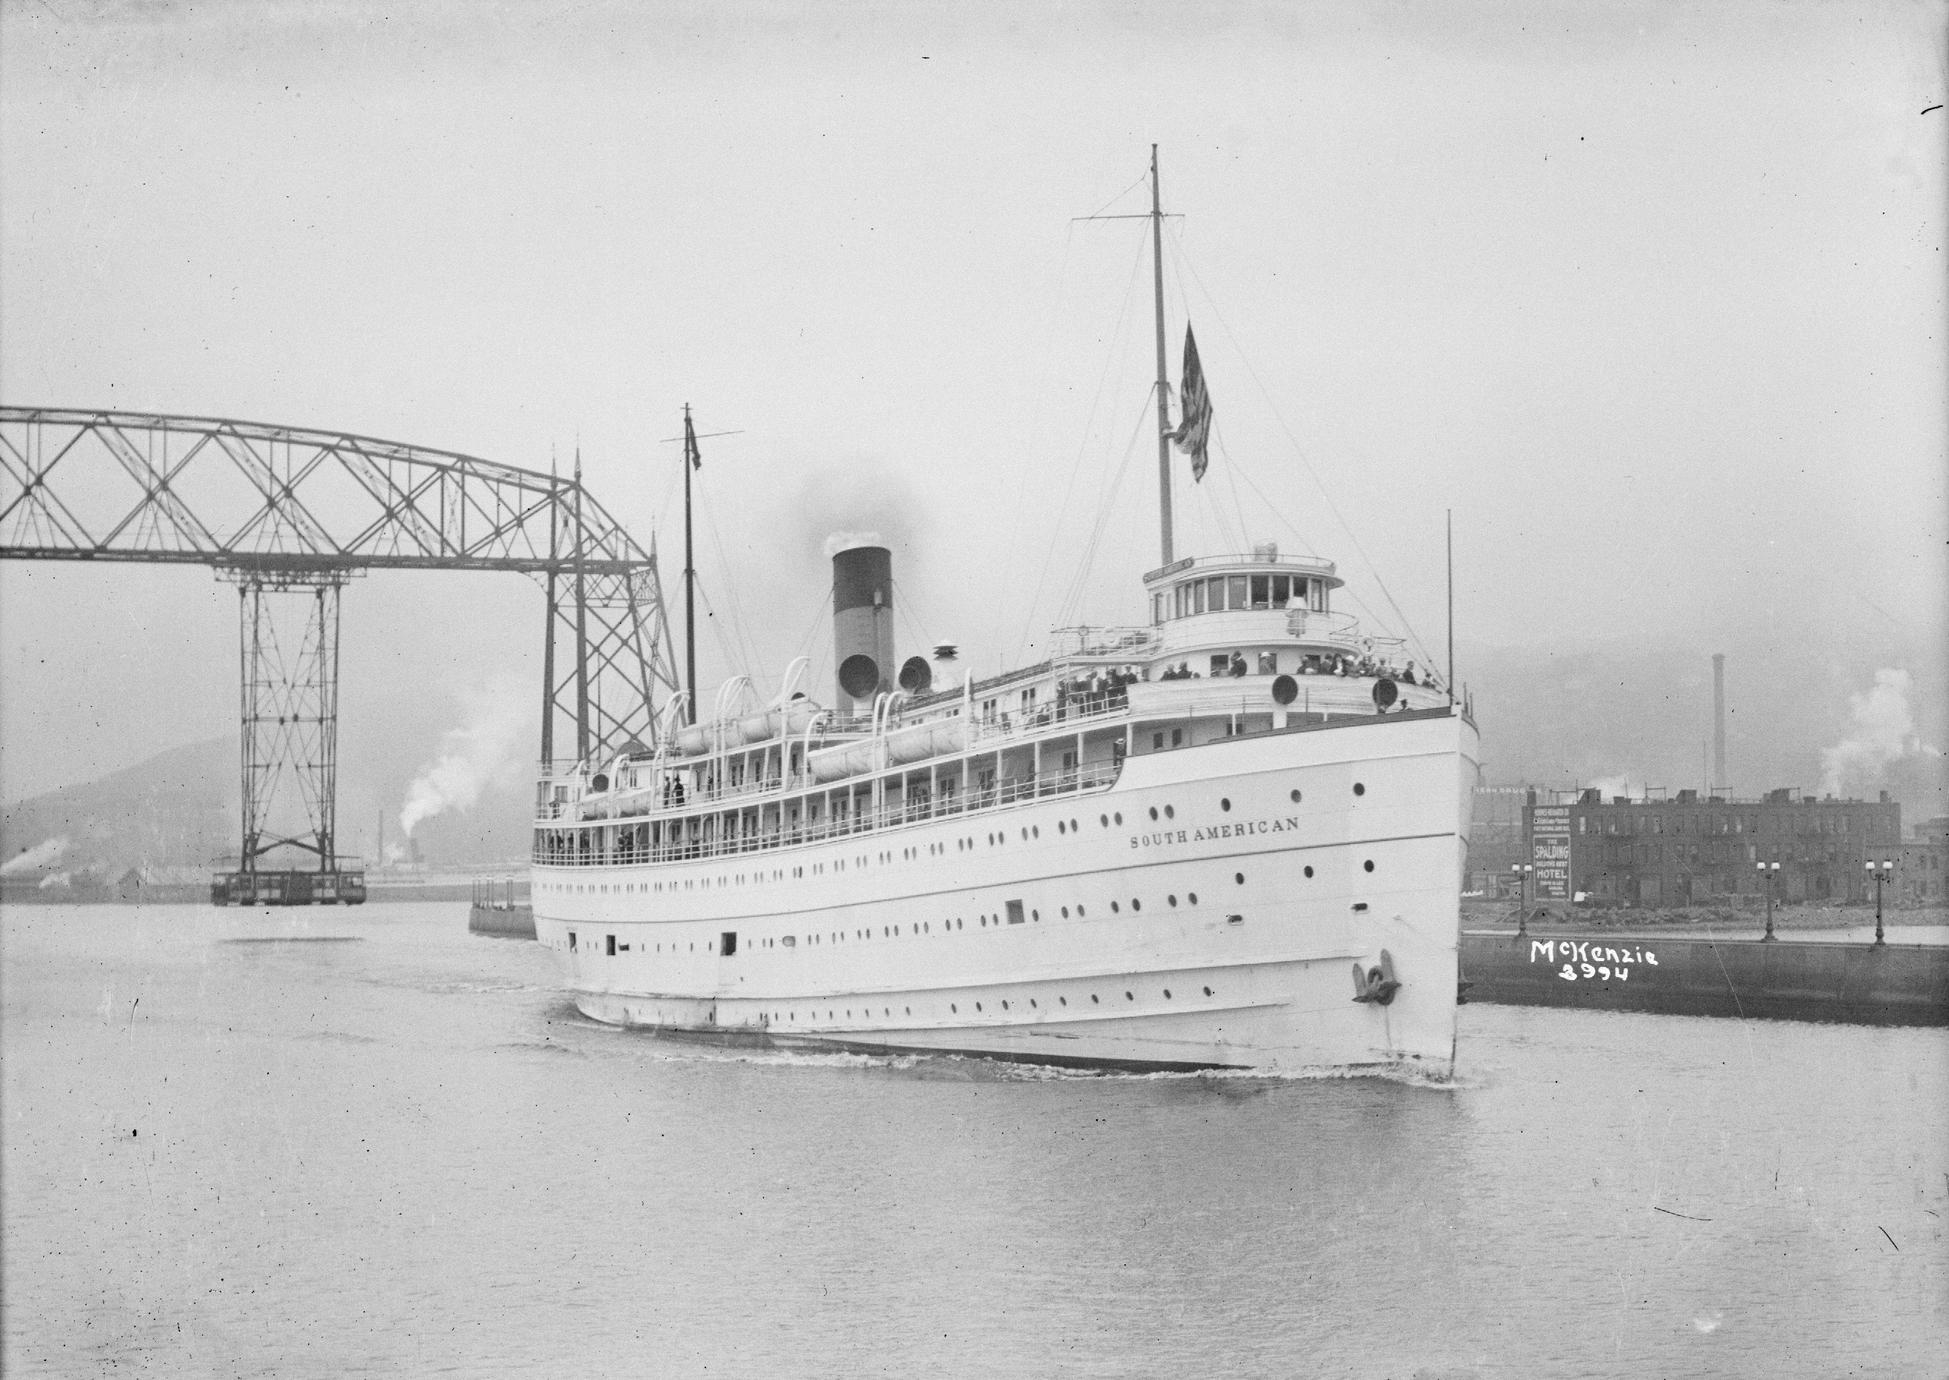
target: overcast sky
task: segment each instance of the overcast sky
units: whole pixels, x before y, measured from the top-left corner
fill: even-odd
[[[1338,560],[1360,607],[1397,622],[1375,573],[1427,647],[1443,641],[1443,510],[1455,511],[1458,644],[1466,650],[1660,638],[1756,645],[1757,678],[1856,653],[1863,627],[1911,672],[1939,726],[1948,539],[1943,7],[1916,3],[1106,5],[120,5],[6,0],[0,14],[0,395],[6,402],[222,416],[360,432],[542,468],[580,448],[592,488],[677,571],[680,407],[693,404],[706,441],[699,560],[718,620],[703,644],[706,680],[734,668],[771,682],[790,655],[826,647],[821,543],[832,530],[878,530],[895,545],[907,643],[956,640],[983,672],[1034,651],[1051,621],[1139,621],[1138,575],[1157,562],[1145,224],[1075,217],[1145,211],[1150,144],[1162,146],[1172,372],[1186,315],[1195,323],[1219,420],[1211,475],[1179,486],[1181,554],[1268,538]],[[10,799],[163,747],[235,730],[236,599],[205,571],[0,567],[0,795]],[[409,688],[433,735],[469,685],[496,677],[531,694],[540,601],[518,576],[376,576],[346,595],[346,730]]]

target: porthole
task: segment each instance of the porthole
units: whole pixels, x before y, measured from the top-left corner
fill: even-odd
[[[1060,911],[1061,917],[1065,919],[1069,917],[1069,907],[1063,906]]]
[[[1172,998],[1172,994],[1170,989],[1163,989],[1163,997],[1168,1000]]]
[[[1031,916],[1032,921],[1039,922],[1039,910],[1035,909],[1032,909]]]
[[[1221,810],[1227,812],[1231,810],[1231,803],[1229,798],[1221,798]]]
[[[1091,994],[1091,1004],[1099,1004],[1099,997],[1095,993]]]
[[[1207,997],[1213,996],[1213,989],[1206,985],[1202,990],[1204,995]]]
[[[1133,912],[1141,911],[1141,900],[1133,897],[1132,906]]]
[[[1032,836],[1039,839],[1039,826],[1031,826]]]
[[[1363,866],[1363,870],[1368,873],[1372,873],[1375,869],[1375,863],[1370,859],[1364,862]]]
[[[1078,918],[1085,918],[1085,907],[1079,904],[1077,908],[1077,914]]]
[[[1364,795],[1365,791],[1365,787],[1363,783],[1354,783],[1353,791],[1356,796]]]
[[[904,1013],[909,1016],[911,1016],[911,1007],[908,1006],[903,1008]],[[1209,994],[1209,989],[1207,989],[1207,994]]]
[[[1187,897],[1188,903],[1192,905],[1196,905],[1198,900],[1197,896],[1195,892],[1190,892]]]
[[[1307,865],[1303,870],[1303,875],[1310,880],[1314,875],[1314,870],[1311,865]]]
[[[1009,1009],[1009,1003],[1005,998],[1001,1003],[1001,1007],[1005,1010]]]
[[[1100,818],[1100,822],[1103,827],[1108,828],[1110,822],[1107,815],[1102,815]]]
[[[958,1005],[951,1003],[950,1009],[951,1013],[958,1014]]]
[[[1059,834],[1067,833],[1066,832],[1067,827],[1065,822],[1058,820],[1058,828]]]
[[[1113,901],[1110,903],[1113,914],[1119,913],[1119,902]]]
[[[1167,804],[1164,808],[1164,813],[1167,818],[1174,818],[1175,813],[1172,805]]]
[[[1156,807],[1150,807],[1149,812],[1149,816],[1151,820],[1156,821],[1159,817],[1159,813]]]
[[[1169,906],[1174,907],[1178,904],[1177,898],[1175,894],[1171,894],[1167,896],[1167,902]]]
[[[981,1012],[983,1009],[983,1004],[978,1001],[975,1004],[975,1008],[977,1012]]]
[[[1067,1003],[1066,1000],[1066,996],[1059,996],[1059,1005],[1066,1007]]]
[[[1029,1003],[1032,1009],[1039,1009],[1036,999],[1031,998]]]
[[[1134,993],[1126,990],[1126,1000],[1134,1002]]]
[[[1235,873],[1235,883],[1243,886],[1245,879],[1243,873]]]
[[[1123,823],[1123,817],[1120,812],[1116,812],[1113,816],[1116,824],[1120,827]]]

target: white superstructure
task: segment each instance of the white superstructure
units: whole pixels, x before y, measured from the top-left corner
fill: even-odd
[[[872,716],[844,722],[788,689],[778,700],[671,733],[662,752],[543,778],[532,888],[538,939],[555,950],[579,1008],[596,1019],[730,1039],[856,1049],[946,1051],[1097,1065],[1301,1068],[1418,1065],[1444,1075],[1453,1057],[1459,891],[1475,755],[1475,728],[1446,692],[1388,677],[1352,624],[1331,611],[1332,565],[1261,550],[1242,557],[1179,562],[1149,575],[1154,625],[1074,634],[1067,652],[1040,666],[940,693],[876,695]]]
[[[1145,576],[1149,621],[1144,627],[1068,629],[1051,659],[1016,672],[936,690],[933,668],[916,656],[893,672],[891,553],[870,545],[834,558],[835,683],[830,711],[798,691],[802,660],[767,704],[740,677],[700,716],[673,699],[655,750],[545,773],[538,798],[532,892],[537,938],[555,951],[579,1009],[599,1020],[735,1041],[875,1051],[947,1051],[1058,1063],[1155,1068],[1453,1068],[1459,906],[1477,739],[1466,705],[1332,607],[1340,579],[1328,560],[1284,557],[1271,544],[1234,556],[1173,559],[1170,450],[1177,445],[1202,476],[1212,409],[1188,326],[1180,424],[1168,420],[1161,263],[1156,263],[1161,566]],[[1153,148],[1151,237],[1161,259],[1161,220]],[[686,490],[697,452],[686,413]]]

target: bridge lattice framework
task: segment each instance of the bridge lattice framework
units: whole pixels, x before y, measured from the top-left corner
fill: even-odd
[[[243,747],[241,871],[251,872],[275,849],[312,854],[321,873],[337,870],[335,814],[339,599],[347,580],[373,569],[511,571],[534,577],[546,596],[539,758],[553,761],[560,740],[582,761],[656,743],[656,704],[675,691],[674,659],[655,555],[644,550],[583,485],[579,462],[569,478],[446,451],[353,434],[217,418],[116,411],[0,406],[0,559],[198,564],[239,587]],[[281,793],[294,789],[305,818],[303,832],[280,832],[271,819]]]

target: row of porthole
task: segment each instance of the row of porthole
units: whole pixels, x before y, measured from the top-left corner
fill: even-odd
[[[829,1020],[838,1020],[840,1008],[829,1008],[825,1016]],[[797,1022],[797,1011],[789,1008],[784,1017],[789,1022]],[[1174,995],[1170,988],[1160,989],[1164,1000],[1174,1000]],[[1028,1009],[1040,1011],[1039,1002],[1034,998],[1028,998]],[[1206,998],[1215,997],[1214,989],[1205,985],[1201,990]],[[976,1013],[985,1013],[984,1002],[977,1001],[972,1004]],[[780,1021],[780,1014],[774,1011],[768,1014],[767,1019],[775,1024]],[[1091,993],[1089,998],[1092,1005],[1101,1005],[1100,994]],[[1003,1011],[1012,1009],[1009,999],[1002,999],[999,1004]],[[1126,1001],[1135,1003],[1136,999],[1133,991],[1125,990]],[[871,1008],[861,1008],[860,1015],[864,1018],[871,1019]],[[1059,1006],[1066,1008],[1068,1004],[1066,995],[1058,995]],[[854,1015],[853,1008],[844,1008],[844,1017],[851,1020]],[[891,1007],[882,1007],[883,1017],[891,1018]],[[958,1014],[958,1003],[950,1003],[950,1014]],[[808,1012],[808,1019],[814,1021],[819,1019],[817,1011]],[[903,1007],[903,1015],[913,1016],[911,1005]]]
[[[1375,870],[1375,865],[1372,859],[1368,859],[1363,862],[1363,870],[1371,875]],[[1315,876],[1315,868],[1310,864],[1303,867],[1304,878],[1311,879]],[[1141,900],[1133,897],[1131,907],[1133,911],[1141,911]],[[1245,879],[1243,873],[1235,873],[1235,883],[1243,886]],[[1177,897],[1173,894],[1167,897],[1168,903],[1174,908],[1177,904]],[[1112,913],[1120,913],[1120,904],[1116,901],[1111,901]],[[1079,918],[1085,917],[1085,908],[1079,904],[1076,909]],[[1197,904],[1196,893],[1189,893],[1188,899],[1191,904]],[[1068,918],[1069,908],[1065,906],[1061,912],[1064,918]],[[1032,913],[1034,920],[1039,920],[1039,910]]]
[[[868,928],[855,931],[849,936],[842,932],[831,932],[829,938],[840,943],[847,938],[870,940],[871,934]],[[979,928],[1001,927],[1005,922],[1000,914],[992,915],[981,913],[978,917]],[[943,921],[944,929],[964,929],[964,920],[958,917]],[[912,927],[914,936],[931,933],[931,922],[922,922]],[[901,937],[901,926],[882,927],[882,937]],[[1133,912],[1142,912],[1141,898],[1131,898],[1130,905]],[[1086,918],[1086,907],[1079,902],[1075,908],[1076,919]],[[1189,892],[1186,896],[1187,903],[1194,906],[1199,903],[1197,893]],[[1167,904],[1174,909],[1178,904],[1178,896],[1173,893],[1167,895]],[[1121,902],[1112,899],[1110,906],[1113,915],[1121,912]],[[1039,909],[1030,909],[1029,917],[1032,922],[1040,922]],[[826,936],[808,934],[808,943],[820,943]],[[1070,918],[1071,908],[1065,905],[1059,910],[1063,919]],[[776,937],[769,937],[762,942],[767,949],[775,946]],[[1240,872],[1235,874],[1235,884],[1243,885],[1246,877]],[[1305,869],[1305,875],[1310,878],[1314,872],[1310,866]],[[1368,872],[1374,869],[1370,859],[1366,864]],[[661,952],[660,943],[656,951]]]

